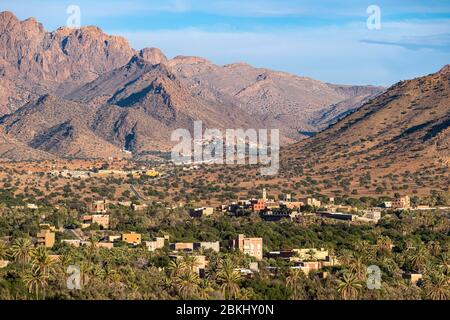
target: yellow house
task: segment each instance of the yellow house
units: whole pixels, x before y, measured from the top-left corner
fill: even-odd
[[[140,234],[133,232],[129,233],[126,233],[122,234],[122,241],[123,241],[129,244],[136,245],[141,244],[142,239]]]
[[[50,231],[49,229],[42,229],[37,235],[37,242],[38,246],[44,246],[48,248],[52,248],[55,243],[55,233]]]

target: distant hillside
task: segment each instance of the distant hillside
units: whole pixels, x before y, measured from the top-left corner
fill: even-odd
[[[320,198],[333,197],[339,198],[392,197],[396,194],[402,194],[422,196],[448,197],[450,184],[450,65],[436,73],[396,84],[335,124],[316,135],[306,132],[311,138],[280,148],[281,166],[279,172],[272,176],[260,176],[260,166],[206,166],[195,172],[191,172],[184,180],[195,181],[202,179],[209,181],[223,181],[223,186],[234,185],[235,198],[254,195],[255,190],[267,189],[272,197],[283,197],[288,193],[297,199],[309,196]],[[179,182],[175,177],[167,183]],[[176,195],[179,190],[174,190],[172,196]]]
[[[293,176],[306,172],[323,179],[361,179],[366,181],[359,181],[360,186],[364,185],[369,188],[381,187],[389,179],[382,178],[389,176],[393,183],[392,187],[401,189],[403,185],[434,186],[438,189],[447,188],[450,184],[449,170],[450,162],[450,66],[448,65],[437,73],[411,80],[398,83],[334,125],[310,139],[286,147],[282,153],[283,163],[282,175]]]
[[[297,139],[304,136],[298,132],[305,131],[317,131],[330,123],[333,119],[322,117],[324,113],[334,110],[336,116],[360,106],[361,102],[382,92],[385,88],[368,86],[344,86],[327,84],[313,79],[251,66],[243,63],[220,66],[213,65],[208,60],[183,57],[178,57],[168,63],[174,73],[182,77],[196,94],[204,97],[238,105],[254,116],[263,117],[267,126],[281,128],[282,132],[291,138]],[[340,105],[339,109],[334,108],[336,104]]]

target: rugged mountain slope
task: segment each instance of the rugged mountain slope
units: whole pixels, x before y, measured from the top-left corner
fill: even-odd
[[[344,100],[335,111],[336,116],[359,104],[363,100],[380,92],[381,88],[371,87],[355,87],[333,86],[309,79],[263,69],[256,69],[244,64],[221,67],[214,65],[205,59],[194,57],[179,57],[169,60],[158,49],[146,49],[136,56],[126,65],[101,76],[96,80],[68,94],[64,98],[85,103],[117,105],[123,107],[145,106],[146,112],[172,130],[174,122],[183,128],[192,128],[192,119],[202,119],[209,128],[280,128],[284,144],[300,137],[299,131],[316,131],[316,127],[310,124],[314,116],[320,111],[329,110],[328,103]],[[177,105],[177,110],[184,110],[182,114],[187,113],[188,117],[180,117],[175,120],[174,114],[170,115],[170,108],[164,107],[167,103]],[[164,100],[157,103],[154,99],[156,91]],[[322,119],[321,126],[325,126],[327,119]],[[153,98],[149,100],[150,93]]]
[[[20,22],[11,12],[1,12],[0,17],[0,77],[7,80],[21,83],[23,92],[45,91],[55,93],[64,92],[71,88],[78,86],[93,80],[104,73],[126,64],[135,53],[129,46],[126,40],[120,37],[106,35],[96,27],[84,27],[78,30],[65,28],[61,28],[53,32],[46,32],[41,24],[32,18]],[[10,93],[6,90],[2,90],[0,98],[0,112],[16,111],[18,104],[8,103],[8,99],[19,99],[18,95],[14,91]]]
[[[251,190],[266,188],[273,194],[293,193],[298,199],[304,196],[346,198],[393,196],[397,193],[413,196],[427,196],[439,193],[448,194],[450,183],[450,65],[436,73],[419,78],[398,83],[334,125],[311,138],[280,148],[281,167],[277,175],[260,177],[260,168],[236,167],[217,167],[215,171],[209,168],[193,174],[192,181],[206,175],[211,181],[221,176],[223,180]],[[234,173],[239,170],[243,174],[239,176]]]
[[[280,127],[288,135],[294,138],[298,138],[298,131],[317,131],[315,119],[320,118],[321,114],[333,108],[335,104],[340,103],[339,111],[336,116],[343,112],[354,109],[360,102],[368,97],[372,97],[384,90],[380,87],[362,86],[346,86],[330,85],[305,77],[299,77],[291,74],[259,68],[254,68],[246,64],[234,64],[223,66],[217,66],[204,59],[189,57],[177,57],[167,63],[173,72],[185,80],[193,91],[199,95],[238,105],[245,110],[256,116],[263,116],[269,126]],[[327,124],[324,120],[318,127],[322,127]]]
[[[54,96],[46,95],[37,100],[22,107],[15,112],[0,119],[0,123],[4,131],[5,137],[19,141],[28,148],[43,151],[62,157],[93,158],[106,158],[112,156],[123,156],[120,148],[109,143],[97,136],[89,127],[95,116],[96,108],[90,108],[74,103],[62,100]]]
[[[449,146],[450,134],[450,66],[446,66],[437,73],[411,80],[398,83],[342,120],[310,140],[293,145],[286,149],[286,168],[290,168],[295,171],[300,166],[304,166],[309,163],[317,168],[349,168],[353,170],[384,168],[402,171],[435,166],[448,166],[450,162],[450,150]]]
[[[336,91],[348,96],[348,98],[344,100],[329,106],[314,113],[309,123],[315,128],[321,130],[325,129],[356,110],[363,105],[381,93],[384,89],[380,87],[366,86],[340,86],[332,85]]]
[[[39,160],[50,159],[55,158],[55,156],[45,152],[38,150],[32,148],[21,142],[14,139],[14,138],[7,136],[0,128],[0,159],[25,160],[31,160],[29,159]]]
[[[153,54],[149,58],[147,50],[139,55],[132,58],[128,64],[103,75],[96,80],[67,95],[66,98],[84,104],[99,105],[103,106],[98,113],[92,128],[103,137],[113,143],[120,144],[126,148],[137,153],[160,150],[169,150],[173,144],[170,140],[171,131],[179,128],[193,129],[194,121],[201,119],[205,128],[216,128],[220,129],[233,128],[265,128],[264,123],[232,104],[226,105],[194,95],[163,63],[155,64],[155,57],[161,57],[157,50],[152,50]]]
[[[0,122],[7,139],[18,141],[27,147],[66,157],[106,157],[120,155],[123,148],[130,150],[137,156],[156,151],[168,151],[173,144],[170,140],[171,131],[180,128],[192,129],[194,120],[202,120],[206,128],[280,128],[282,143],[289,143],[303,137],[299,132],[318,130],[380,92],[383,88],[367,87],[336,86],[306,78],[240,64],[217,66],[202,58],[180,56],[170,60],[158,49],[148,48],[137,52],[130,47],[124,38],[106,35],[96,27],[84,27],[78,30],[62,28],[52,32],[45,31],[42,25],[32,18],[20,22],[12,13],[2,12],[0,18],[0,116],[4,115]]]
[[[0,119],[0,124],[4,129],[6,134],[19,140],[30,147],[45,151],[62,157],[97,158],[125,155],[120,150],[125,149],[131,151],[137,156],[156,151],[169,151],[174,143],[170,140],[172,131],[179,128],[193,129],[195,120],[203,120],[204,127],[221,129],[239,127],[264,127],[256,119],[234,106],[227,108],[220,104],[205,101],[191,94],[164,65],[149,64],[141,55],[131,59],[128,64],[103,75],[96,80],[71,93],[68,97],[71,101],[47,95],[20,108],[15,112]]]

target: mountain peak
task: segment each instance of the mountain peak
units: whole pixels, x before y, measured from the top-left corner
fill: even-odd
[[[20,21],[13,13],[8,11],[3,11],[5,12],[0,12],[0,30],[12,25],[16,25],[16,24],[20,23]]]
[[[9,20],[11,19],[19,21],[18,19],[12,12],[8,11],[2,11],[4,12],[0,12],[0,20]]]
[[[109,35],[104,33],[102,29],[96,26],[84,26],[80,28],[61,27],[52,33],[60,37],[77,36],[79,37],[88,36],[91,38],[99,40],[103,40],[105,45],[109,45],[112,42],[116,43],[118,47],[119,46],[123,46],[122,50],[131,50],[128,41],[124,37],[113,35]]]
[[[136,52],[129,45],[126,39],[122,37],[106,35],[100,28],[93,26],[87,26],[79,29],[63,27],[49,33],[35,18],[29,18],[23,21],[18,20],[11,12],[1,12],[0,17],[0,59],[2,66],[1,74],[8,75],[7,81],[1,84],[16,82],[15,76],[20,74],[22,83],[13,90],[8,87],[0,97],[0,110],[10,112],[16,110],[30,99],[48,92],[54,93],[58,90],[62,91],[70,91],[95,79],[105,73],[125,65]],[[31,98],[28,92],[34,92]]]
[[[17,27],[27,32],[32,32],[30,33],[35,34],[34,32],[43,32],[44,28],[42,24],[38,22],[35,18],[31,17],[21,21],[12,13],[8,11],[0,12],[0,29],[5,30],[15,30]]]
[[[174,64],[201,64],[203,63],[208,64],[212,63],[210,61],[204,58],[192,56],[187,56],[179,55],[172,59],[171,62]]]
[[[445,74],[450,74],[450,64],[448,64],[444,66],[438,73]]]
[[[154,65],[160,64],[167,61],[167,58],[160,49],[156,48],[144,48],[139,52],[139,56],[146,62],[151,64]]]

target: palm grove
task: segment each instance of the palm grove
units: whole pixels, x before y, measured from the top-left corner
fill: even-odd
[[[209,241],[222,240],[220,253],[206,250],[204,253],[209,261],[205,276],[201,277],[194,271],[196,260],[188,255],[175,261],[170,260],[168,248],[149,253],[146,246],[131,248],[124,244],[111,250],[95,247],[101,233],[94,228],[90,233],[91,246],[76,248],[60,242],[51,249],[34,245],[32,237],[39,228],[39,223],[50,222],[57,226],[70,227],[79,215],[76,210],[44,208],[35,211],[2,207],[0,219],[0,260],[10,261],[8,265],[0,270],[0,299],[7,299],[446,299],[450,298],[449,220],[447,213],[429,212],[388,212],[376,226],[363,224],[333,223],[314,217],[304,217],[294,223],[289,221],[263,223],[258,216],[251,216],[234,218],[226,216],[192,220],[183,209],[168,210],[160,206],[152,206],[147,212],[137,213],[117,208],[111,211],[111,219],[115,229],[141,232],[145,238],[168,233],[176,241]],[[237,268],[249,265],[252,259],[239,252],[226,249],[226,242],[240,233],[263,237],[266,251],[298,247],[324,247],[337,256],[340,262],[339,266],[327,267],[319,272],[312,272],[307,275],[301,270],[291,268],[289,262],[267,258],[260,262],[260,272],[250,278],[242,275]],[[82,290],[68,290],[67,285],[67,269],[71,264],[80,267]],[[370,290],[367,286],[367,266],[377,265],[382,273],[380,290]],[[403,276],[406,272],[420,273],[424,276],[416,285],[406,281]],[[66,235],[58,234],[58,241]],[[328,277],[323,277],[323,271],[327,273]]]

